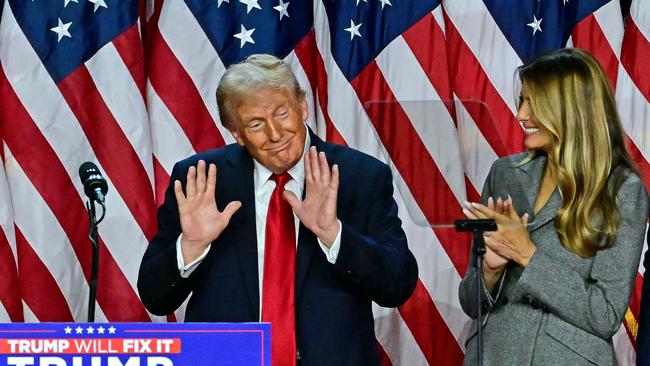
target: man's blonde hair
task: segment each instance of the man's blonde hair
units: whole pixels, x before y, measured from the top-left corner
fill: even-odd
[[[231,128],[234,114],[233,111],[239,99],[259,88],[271,88],[284,89],[290,91],[299,100],[305,97],[305,92],[300,86],[295,76],[287,64],[283,60],[268,54],[255,54],[250,56],[241,62],[230,66],[222,77],[218,86],[216,93],[217,102],[221,123],[227,128]]]

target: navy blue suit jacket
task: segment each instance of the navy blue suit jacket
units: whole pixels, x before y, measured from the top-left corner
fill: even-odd
[[[303,365],[379,365],[379,357],[376,349],[371,301],[387,307],[399,306],[409,298],[417,282],[417,264],[408,247],[394,201],[391,171],[386,165],[367,155],[346,147],[326,143],[310,132],[312,145],[325,152],[329,163],[339,165],[340,175],[337,214],[342,224],[341,245],[336,264],[329,264],[315,237],[304,225],[300,225],[296,263],[295,295],[297,344]],[[158,233],[151,241],[142,261],[137,288],[145,307],[154,314],[165,315],[178,308],[191,291],[192,295],[186,310],[186,321],[213,322],[256,322],[259,318],[259,294],[253,175],[254,163],[246,149],[234,144],[194,156],[175,164],[163,204],[158,211]],[[185,187],[185,177],[190,166],[196,165],[199,159],[217,165],[217,206],[221,210],[231,201],[239,200],[243,205],[233,216],[228,227],[212,244],[208,255],[187,279],[182,278],[177,267],[175,243],[181,231],[176,201],[173,190],[173,181],[179,179]]]

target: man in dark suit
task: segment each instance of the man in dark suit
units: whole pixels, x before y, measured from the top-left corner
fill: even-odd
[[[305,95],[292,72],[283,61],[268,55],[253,55],[243,62],[229,67],[216,91],[221,121],[238,143],[190,157],[175,165],[163,204],[158,212],[158,232],[149,245],[141,264],[138,287],[142,301],[152,313],[162,315],[172,312],[192,293],[186,312],[186,321],[235,322],[272,321],[273,365],[378,365],[371,301],[386,307],[398,307],[410,297],[417,283],[417,264],[409,248],[398,217],[389,167],[369,156],[349,148],[323,142],[305,126],[308,111]]]

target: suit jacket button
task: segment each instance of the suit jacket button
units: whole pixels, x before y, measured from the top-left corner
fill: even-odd
[[[491,305],[487,302],[489,301],[483,301],[482,304],[482,311],[485,312],[489,310],[490,306]]]

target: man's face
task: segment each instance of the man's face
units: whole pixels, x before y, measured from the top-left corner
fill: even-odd
[[[229,129],[238,144],[246,148],[252,157],[274,173],[278,174],[288,170],[295,165],[303,154],[306,134],[306,129],[304,122],[308,116],[307,104],[304,98],[298,99],[291,91],[275,88],[262,88],[239,98],[233,109],[233,114]]]

